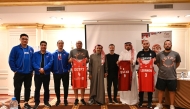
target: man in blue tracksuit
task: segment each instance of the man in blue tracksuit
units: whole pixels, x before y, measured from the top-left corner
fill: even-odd
[[[32,67],[32,60],[33,52],[34,52],[33,48],[27,45],[28,44],[28,40],[29,38],[27,34],[21,34],[20,37],[20,42],[22,42],[18,45],[13,47],[10,53],[9,58],[9,65],[11,69],[14,73],[14,95],[16,98],[18,102],[18,109],[21,109],[20,104],[20,96],[22,85],[23,82],[24,84],[24,89],[25,87],[24,96],[24,102],[25,100],[24,108],[28,109],[32,108],[31,107],[28,103],[30,96],[31,87],[32,77],[33,68]]]
[[[41,86],[43,83],[44,91],[44,105],[47,107],[51,107],[51,105],[49,103],[49,89],[50,77],[50,73],[53,62],[53,57],[51,53],[47,51],[46,50],[47,46],[47,42],[45,41],[41,41],[40,44],[40,51],[35,52],[33,55],[32,61],[33,67],[35,71],[34,79],[35,85],[35,89],[34,98],[35,104],[33,108],[36,109],[37,109],[40,102],[40,92]]]
[[[67,106],[68,104],[67,98],[68,96],[69,79],[69,74],[71,66],[71,65],[68,61],[69,53],[64,50],[63,48],[64,42],[62,40],[58,40],[57,44],[58,50],[56,50],[53,54],[53,61],[54,59],[52,69],[54,80],[54,87],[57,99],[56,105],[57,107],[60,103],[60,81],[62,80],[64,91],[64,105]]]

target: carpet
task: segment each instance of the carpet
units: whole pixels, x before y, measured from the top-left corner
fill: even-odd
[[[101,106],[97,105],[79,105],[79,108],[77,109],[101,109]]]
[[[73,106],[71,105],[66,106],[62,105],[58,105],[60,106],[52,106],[51,109],[72,109]],[[50,109],[50,108],[43,106],[39,106],[38,109]]]
[[[49,102],[52,106],[51,109],[59,109],[57,108],[62,109],[149,109],[145,106],[147,106],[147,102],[143,103],[143,107],[142,108],[138,108],[138,107],[134,105],[134,106],[129,105],[115,104],[110,104],[112,105],[107,104],[108,100],[106,97],[106,104],[108,105],[97,106],[99,105],[85,105],[87,106],[81,105],[81,104],[79,101],[79,105],[75,106],[73,106],[73,104],[75,100],[74,95],[70,95],[68,98],[68,106],[64,106],[63,99],[64,99],[62,94],[61,98],[61,102],[59,106],[55,106],[55,104],[57,100],[56,101],[56,97],[55,95],[51,95],[50,98]],[[0,107],[2,106],[1,102],[4,102],[5,104],[8,108],[9,109],[9,104],[12,97],[13,96],[5,95],[7,96],[3,95],[0,95]],[[40,102],[39,109],[50,109],[46,107],[45,108],[43,101],[43,95],[41,95],[40,98],[41,104]],[[32,98],[29,100],[29,104],[33,107],[35,103],[34,102],[34,98]],[[22,99],[20,104],[23,109],[24,106],[24,102]],[[169,105],[164,105],[164,108],[162,109],[169,109]],[[85,98],[86,103],[87,102],[88,102],[89,97],[87,95]],[[154,107],[155,107],[157,103],[155,102],[152,103],[154,109]],[[183,109],[185,108],[180,108],[176,107],[176,109]],[[80,97],[79,100],[80,101]]]
[[[107,105],[107,108],[110,109],[129,109],[131,108],[127,105]]]

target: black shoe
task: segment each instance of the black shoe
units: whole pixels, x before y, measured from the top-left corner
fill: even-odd
[[[97,101],[96,102],[99,106],[103,105],[103,104]]]
[[[40,104],[35,104],[33,108],[33,109],[37,109],[39,105]]]
[[[150,108],[152,108],[152,104],[150,103],[148,103],[147,107]]]
[[[32,107],[27,103],[24,104],[24,109],[32,109]]]
[[[143,107],[141,102],[140,104],[139,102],[138,107]]]
[[[18,105],[18,109],[21,109],[20,105]]]
[[[95,103],[95,100],[94,99],[90,99],[88,102],[90,106],[91,105]]]
[[[57,100],[55,105],[58,106],[60,104],[60,100]]]
[[[68,104],[68,102],[66,98],[64,101],[64,105],[67,106]]]
[[[86,101],[85,103],[84,99],[82,99],[80,100],[83,105],[86,105]]]
[[[79,100],[77,99],[75,99],[74,105],[78,105]]]
[[[119,104],[118,100],[116,98],[112,101],[116,104]]]
[[[43,104],[47,107],[51,107],[52,106],[48,103],[50,102],[46,102]]]
[[[107,104],[113,104],[113,103],[112,99],[109,99],[109,103]]]

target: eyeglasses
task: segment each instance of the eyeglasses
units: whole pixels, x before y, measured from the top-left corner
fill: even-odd
[[[21,38],[21,40],[28,40],[28,38]]]

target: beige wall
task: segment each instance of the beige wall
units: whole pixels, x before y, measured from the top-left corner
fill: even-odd
[[[59,39],[68,40],[65,44],[65,48],[69,49],[67,51],[73,46],[75,47],[75,41],[81,39],[84,35],[84,28],[66,28],[63,30],[52,30],[32,29],[1,29],[0,32],[0,62],[1,60],[0,67],[0,94],[8,94],[13,95],[14,88],[13,85],[13,73],[10,69],[8,65],[8,59],[9,53],[12,47],[15,45],[19,44],[19,35],[22,33],[27,33],[29,36],[29,45],[33,46],[35,50],[38,50],[39,42],[42,40],[46,40],[48,43],[48,50],[52,52],[56,49],[57,49],[56,44],[57,40]],[[172,37],[173,47],[172,49],[180,53],[182,60],[181,64],[177,70],[178,73],[183,72],[181,71],[186,72],[190,71],[190,63],[189,65],[190,60],[189,56],[190,52],[189,44],[190,40],[190,29],[188,28],[155,28],[151,27],[149,31],[161,31],[172,30]],[[50,88],[50,93],[54,93],[53,82],[53,78],[51,75]],[[66,36],[68,35],[62,32],[70,32],[74,33],[70,36],[74,36],[74,38],[69,39],[70,37]],[[69,89],[69,93],[72,94],[73,93],[72,88],[70,85]],[[33,95],[34,89],[34,83],[32,86],[32,90],[31,95]],[[89,93],[89,84],[86,92],[87,93]],[[71,40],[73,41],[71,45]],[[40,91],[43,92],[43,91],[44,90]]]

